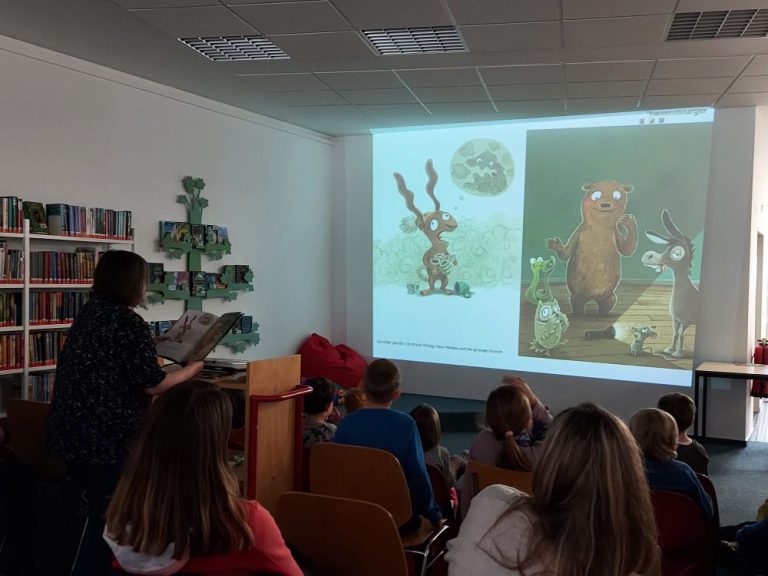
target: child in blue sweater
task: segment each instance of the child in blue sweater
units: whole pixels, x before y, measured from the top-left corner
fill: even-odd
[[[363,387],[365,398],[363,408],[355,411],[342,420],[332,441],[342,444],[362,446],[385,450],[393,454],[401,464],[409,488],[413,510],[413,517],[402,530],[406,530],[412,526],[418,527],[418,515],[424,516],[435,525],[439,525],[441,518],[440,508],[435,501],[425,464],[424,454],[418,430],[415,422],[411,416],[390,409],[392,402],[400,396],[399,386],[400,376],[397,366],[389,360],[379,359],[371,362],[364,374]]]

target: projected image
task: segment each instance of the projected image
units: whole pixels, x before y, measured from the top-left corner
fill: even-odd
[[[373,355],[395,359],[689,386],[698,308],[698,295],[714,111],[709,108],[526,120],[492,124],[446,126],[375,132],[373,140]]]
[[[695,249],[702,244],[707,190],[711,127],[699,123],[535,130],[528,131],[523,252],[530,262],[522,272],[519,352],[520,356],[691,370],[697,313],[700,252]],[[557,170],[552,169],[552,157],[558,158]]]

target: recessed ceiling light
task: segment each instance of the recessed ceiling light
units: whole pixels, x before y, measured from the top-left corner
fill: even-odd
[[[265,37],[260,35],[249,35],[247,36],[207,37],[187,38],[179,38],[180,41],[198,52],[213,61],[243,61],[285,59],[291,58],[285,52]]]
[[[746,9],[742,10],[728,10],[676,13],[667,37],[667,41],[724,38],[765,38],[768,34],[768,9]]]
[[[436,27],[395,28],[364,30],[364,34],[381,55],[423,54],[438,53],[465,52],[466,48],[456,28],[452,26],[438,26]]]

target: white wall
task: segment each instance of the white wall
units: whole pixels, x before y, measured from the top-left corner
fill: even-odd
[[[333,164],[333,140],[324,136],[17,41],[0,36],[0,195],[16,195],[32,201],[71,203],[133,211],[137,252],[150,261],[165,261],[167,270],[185,270],[185,262],[166,260],[156,247],[159,220],[186,220],[185,208],[174,200],[183,191],[179,180],[188,174],[205,178],[210,206],[204,213],[204,222],[228,226],[234,253],[218,262],[203,260],[204,269],[215,272],[223,264],[249,264],[254,271],[255,292],[241,296],[234,303],[205,302],[206,311],[244,310],[260,324],[261,344],[241,357],[260,358],[292,353],[309,332],[331,332],[331,200]],[[153,320],[178,318],[183,308],[178,302],[149,309],[145,315]],[[228,350],[222,347],[215,354],[226,357]]]
[[[751,244],[753,153],[755,142],[755,108],[717,110],[715,122],[702,276],[702,310],[697,332],[695,365],[704,360],[747,361],[752,341],[749,331],[750,289],[748,248]],[[342,321],[334,324],[336,338],[345,341],[365,354],[371,355],[371,280],[372,276],[371,211],[371,137],[342,138],[337,146],[337,165],[345,176],[341,181],[346,187],[346,194],[339,193],[335,210],[345,224],[345,235],[337,232],[334,238],[334,253],[342,254],[346,265],[337,269],[347,277],[333,280],[343,294],[336,294],[334,305],[344,307],[334,315]],[[593,379],[581,379],[542,374],[525,375],[545,401],[556,411],[582,401],[595,401],[626,418],[639,408],[654,405],[660,395],[681,388]],[[403,374],[403,389],[408,392],[481,399],[499,382],[502,371],[399,361]],[[714,437],[743,440],[748,436],[751,422],[745,383],[720,381],[715,384],[711,397],[707,434]]]

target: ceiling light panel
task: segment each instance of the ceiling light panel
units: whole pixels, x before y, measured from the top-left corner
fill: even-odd
[[[394,28],[363,30],[365,36],[381,55],[426,54],[442,53],[465,52],[466,48],[463,41],[456,28],[452,26],[438,26],[434,27]]]
[[[243,61],[289,59],[290,57],[281,49],[262,35],[248,35],[246,36],[200,37],[192,38],[179,38],[180,41],[211,60],[216,61]]]

